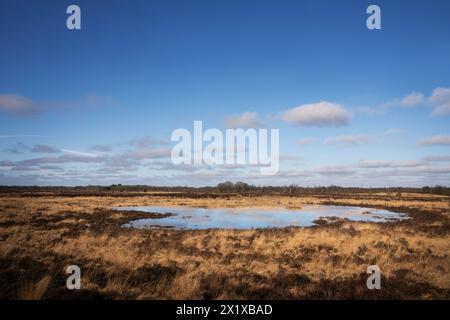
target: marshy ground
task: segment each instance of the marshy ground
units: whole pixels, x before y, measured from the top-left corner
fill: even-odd
[[[170,192],[115,192],[79,193],[75,190],[58,192],[36,190],[19,191],[8,190],[0,192],[0,299],[284,299],[450,299],[450,199],[446,196],[415,194],[366,193],[331,195],[290,196],[277,194],[267,195],[252,195]],[[202,207],[277,207],[300,208],[307,204],[348,205],[387,209],[408,214],[412,219],[386,223],[344,221],[319,221],[317,226],[305,228],[292,227],[276,229],[238,230],[213,229],[209,230],[175,230],[171,228],[143,230],[120,227],[125,223],[135,219],[152,217],[149,213],[112,210],[118,206],[165,206],[180,205]],[[366,286],[366,270],[369,265],[378,265],[382,272],[382,290],[368,290]],[[80,266],[82,288],[78,290],[67,290],[65,267],[74,264]]]

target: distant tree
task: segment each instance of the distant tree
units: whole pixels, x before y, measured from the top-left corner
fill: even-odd
[[[220,183],[216,185],[217,190],[222,193],[230,193],[234,192],[234,184],[232,182],[228,181],[222,183]]]
[[[446,188],[442,186],[438,185],[437,185],[433,187],[432,188],[432,193],[435,194],[441,195],[445,193],[445,190]]]
[[[291,184],[288,188],[288,194],[291,195],[292,195],[296,194],[298,186],[298,185],[295,184]]]

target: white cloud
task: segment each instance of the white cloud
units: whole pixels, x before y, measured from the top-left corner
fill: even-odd
[[[450,88],[436,88],[429,99],[431,103],[435,105],[435,106],[431,114],[433,116],[439,116],[450,115]]]
[[[262,126],[263,125],[262,121],[258,118],[258,116],[256,112],[246,112],[240,115],[235,115],[227,117],[224,121],[224,124],[226,128],[244,128],[242,129],[251,128],[258,128]]]
[[[374,142],[374,138],[376,138],[372,135],[340,135],[342,136],[332,137],[325,139],[324,143],[328,145],[334,145],[353,146],[357,146],[366,145]]]
[[[351,116],[350,112],[348,111],[341,105],[325,101],[322,101],[318,103],[306,104],[290,109],[282,113],[281,118],[285,121],[296,126],[317,126],[321,127],[326,126],[344,126],[349,123]]]
[[[439,103],[446,102],[450,100],[450,88],[445,88],[439,87],[434,90],[430,98],[430,101],[435,103]]]
[[[436,135],[438,136],[434,136],[422,139],[418,143],[419,146],[432,146],[443,145],[450,146],[450,136],[446,135]]]
[[[29,99],[23,96],[15,94],[4,94],[0,96],[0,111],[17,115],[35,115],[38,113],[38,109],[34,103]]]
[[[425,101],[424,95],[421,93],[414,92],[402,98],[400,102],[401,106],[406,107],[415,107],[420,105],[424,103]]]

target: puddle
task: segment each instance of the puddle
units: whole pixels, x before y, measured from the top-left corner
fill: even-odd
[[[172,216],[155,219],[141,219],[130,222],[122,226],[137,228],[170,227],[178,229],[208,229],[212,228],[235,229],[270,228],[274,227],[279,228],[291,226],[297,226],[306,227],[315,225],[314,221],[321,218],[326,219],[340,218],[355,221],[388,222],[408,218],[406,214],[397,213],[386,210],[359,207],[341,206],[314,206],[305,206],[300,209],[274,208],[265,209],[257,208],[199,208],[183,206],[179,207],[166,206],[119,207],[115,210],[131,210],[155,213],[172,213]]]

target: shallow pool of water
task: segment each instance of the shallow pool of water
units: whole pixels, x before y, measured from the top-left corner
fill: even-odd
[[[315,225],[315,221],[321,218],[329,219],[334,217],[356,221],[388,222],[407,218],[407,215],[393,212],[386,210],[358,207],[342,206],[309,206],[305,206],[300,209],[274,208],[267,209],[255,208],[200,208],[183,206],[179,207],[171,206],[164,207],[158,206],[126,207],[118,207],[117,210],[132,210],[153,213],[170,213],[174,215],[155,219],[141,219],[129,222],[123,226],[127,227],[142,228],[165,227],[172,227],[178,229],[208,229],[213,228],[236,229],[244,229],[278,227],[299,226],[305,227]]]

